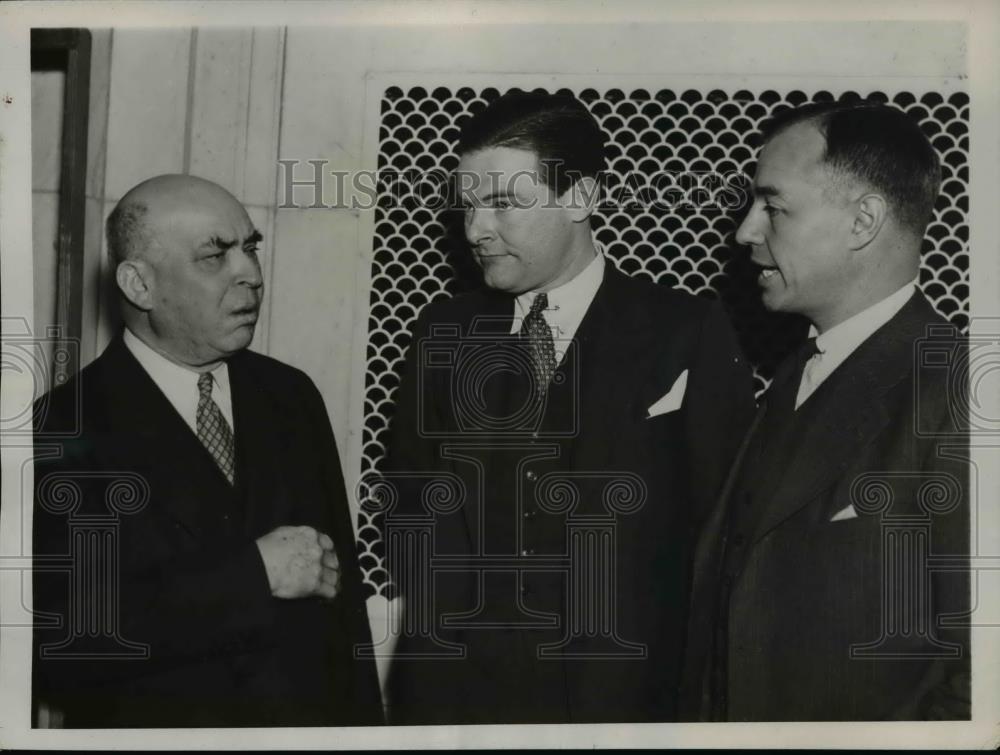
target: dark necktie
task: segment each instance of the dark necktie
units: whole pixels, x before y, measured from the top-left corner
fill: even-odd
[[[213,378],[211,373],[202,373],[198,379],[199,400],[196,415],[197,435],[231,485],[234,481],[234,446],[232,430],[217,404],[212,399]]]
[[[779,365],[764,398],[762,419],[755,432],[754,443],[743,462],[739,481],[736,488],[734,505],[730,507],[728,527],[723,558],[724,582],[718,594],[718,623],[714,631],[715,650],[711,668],[711,682],[713,689],[713,720],[726,720],[725,690],[728,661],[727,617],[732,581],[742,571],[746,556],[745,545],[752,540],[771,500],[775,481],[789,464],[788,451],[794,440],[793,430],[795,402],[805,365],[819,351],[814,336],[803,343]]]
[[[811,337],[805,341],[790,355],[781,364],[776,372],[774,380],[766,395],[768,411],[794,411],[796,398],[799,390],[806,363],[815,355],[820,353],[816,341],[816,337]]]
[[[522,335],[528,339],[535,383],[535,396],[537,400],[541,400],[545,393],[557,366],[553,339],[550,327],[546,322],[542,313],[548,306],[547,293],[539,293],[534,300],[528,314],[524,319],[522,326]]]

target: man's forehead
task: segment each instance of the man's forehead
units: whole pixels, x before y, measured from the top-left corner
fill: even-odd
[[[825,137],[816,125],[810,122],[803,122],[788,127],[780,132],[764,145],[759,157],[755,178],[754,185],[772,187],[779,183],[798,180],[814,183],[825,178],[825,173],[823,160],[826,148]]]
[[[159,201],[152,202],[149,207],[151,224],[164,230],[179,231],[194,235],[219,235],[227,237],[241,237],[250,235],[253,231],[254,227],[244,207],[229,195],[199,195],[199,191],[186,195],[175,195],[164,197]]]
[[[240,217],[246,214],[242,204],[228,191],[216,183],[194,176],[183,174],[171,174],[153,177],[131,189],[122,199],[122,203],[139,204],[147,208],[150,215],[161,219],[176,216],[193,216],[199,214],[214,214],[222,218]]]
[[[489,147],[462,155],[455,172],[456,180],[460,188],[474,190],[478,194],[484,193],[497,183],[499,179],[517,179],[517,184],[530,183],[532,178],[539,179],[540,163],[538,155],[530,150],[507,147]]]

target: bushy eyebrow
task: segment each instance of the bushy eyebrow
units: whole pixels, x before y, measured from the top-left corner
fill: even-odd
[[[237,245],[237,239],[227,239],[220,236],[213,236],[204,246],[210,246],[221,251],[225,251]],[[247,238],[243,243],[243,247],[256,245],[262,242],[263,238],[261,233],[255,229]]]
[[[486,206],[498,199],[511,200],[515,198],[511,192],[505,190],[501,191],[492,191],[482,197],[477,197],[474,195],[461,197],[463,206]],[[467,200],[471,198],[471,202]]]
[[[511,192],[504,190],[502,191],[490,192],[480,200],[485,203],[489,203],[497,200],[498,199],[510,200],[515,198],[515,195]]]
[[[755,197],[771,198],[776,197],[780,198],[782,196],[780,191],[776,187],[768,185],[755,185],[753,188],[753,193]]]

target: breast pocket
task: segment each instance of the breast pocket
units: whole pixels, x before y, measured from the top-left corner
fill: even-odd
[[[676,444],[683,440],[683,413],[679,410],[651,417],[644,417],[641,421],[641,434],[652,440],[664,443],[670,441]]]
[[[627,429],[623,427],[608,437],[607,441],[612,447],[615,468],[627,469],[639,475],[644,481],[650,494],[660,499],[664,490],[672,490],[678,478],[678,472],[682,467],[681,460],[686,459],[684,429],[680,411],[667,414],[633,421]]]

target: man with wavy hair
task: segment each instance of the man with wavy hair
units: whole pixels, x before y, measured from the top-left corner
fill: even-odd
[[[430,555],[390,567],[410,612],[390,678],[392,718],[402,723],[524,723],[661,721],[674,719],[693,535],[708,509],[752,411],[751,379],[722,306],[621,272],[596,244],[591,226],[604,162],[604,135],[586,106],[572,96],[513,91],[501,97],[462,124],[454,186],[464,217],[464,232],[485,284],[480,290],[426,306],[418,318],[400,390],[389,449],[388,481],[399,488],[398,505],[387,514],[387,532],[411,518],[430,517],[434,529]],[[443,510],[427,493],[426,480],[436,477],[453,485],[456,506]],[[431,560],[449,565],[425,580]]]

